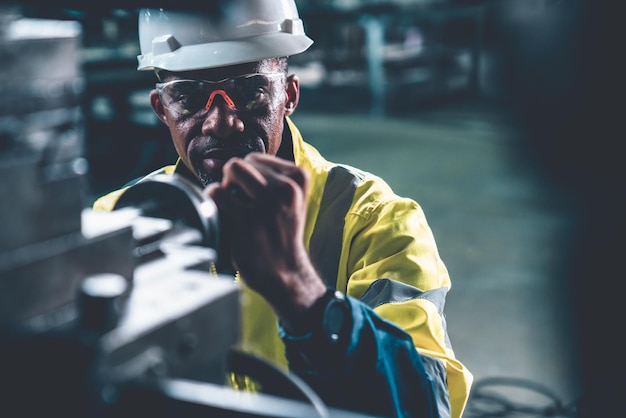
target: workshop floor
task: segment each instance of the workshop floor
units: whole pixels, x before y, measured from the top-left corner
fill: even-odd
[[[466,413],[466,417],[495,416],[545,416],[532,412],[557,403],[568,404],[576,399],[578,392],[568,320],[569,312],[562,293],[559,269],[562,245],[568,226],[567,217],[561,212],[556,193],[526,155],[523,131],[515,127],[514,118],[487,102],[459,101],[446,105],[436,105],[400,116],[376,117],[361,113],[348,114],[321,112],[301,106],[293,117],[305,139],[314,144],[328,159],[354,165],[383,176],[399,194],[414,198],[422,205],[438,242],[440,252],[449,269],[453,283],[446,308],[449,331],[457,356],[474,373],[477,392]],[[488,415],[508,408],[512,412],[499,415]],[[479,396],[483,391],[494,393],[487,399]]]

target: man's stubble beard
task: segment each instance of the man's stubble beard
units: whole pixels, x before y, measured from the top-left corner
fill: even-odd
[[[218,182],[221,181],[222,177],[221,173],[220,173],[219,177],[212,175],[201,168],[195,167],[196,173],[200,181],[203,185],[205,187],[212,183]]]

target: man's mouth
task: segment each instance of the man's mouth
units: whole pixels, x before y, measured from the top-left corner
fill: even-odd
[[[201,158],[202,165],[206,171],[213,172],[216,170],[221,170],[225,163],[230,159],[234,157],[239,157],[243,158],[247,153],[240,150],[233,150],[215,149],[205,153]]]

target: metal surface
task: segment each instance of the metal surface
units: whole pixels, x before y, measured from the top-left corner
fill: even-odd
[[[363,415],[327,409],[311,395],[303,402],[272,394],[246,394],[225,386],[232,364],[231,352],[240,339],[239,289],[232,278],[210,273],[217,256],[218,226],[216,207],[192,184],[176,176],[156,177],[135,185],[112,213],[83,209],[82,182],[87,169],[82,156],[82,134],[80,112],[77,107],[81,77],[76,56],[81,33],[72,22],[31,21],[0,10],[0,59],[10,64],[0,68],[0,160],[1,192],[0,209],[0,342],[0,367],[5,384],[0,392],[0,416],[38,417],[51,415],[69,418],[98,418],[208,416],[350,417]]]
[[[239,311],[238,290],[231,280],[208,273],[216,253],[212,248],[199,246],[202,235],[191,226],[179,225],[179,217],[157,219],[138,208],[129,208],[109,213],[83,209],[83,182],[87,167],[82,155],[83,130],[79,104],[82,85],[79,57],[81,31],[75,22],[27,19],[0,9],[3,24],[0,36],[0,58],[7,64],[0,69],[0,192],[4,198],[0,201],[0,342],[3,348],[0,365],[9,387],[1,391],[3,407],[27,417],[51,413],[67,416],[103,416],[116,401],[115,395],[121,384],[174,377],[223,384],[226,374],[228,349],[239,339]],[[176,196],[183,207],[198,205],[209,215],[195,190],[187,189]],[[214,230],[207,226],[202,230],[207,243]],[[147,258],[147,247],[153,250]]]
[[[80,227],[81,197],[77,190],[83,187],[86,164],[82,156],[83,131],[79,104],[83,86],[83,79],[78,61],[81,41],[80,25],[69,21],[50,21],[20,18],[16,13],[3,13],[3,30],[0,34],[0,60],[5,63],[0,70],[0,175],[3,180],[0,184],[0,194],[5,197],[0,204],[3,233],[0,237],[0,251],[55,238],[78,231]]]
[[[176,175],[158,174],[144,179],[131,187],[123,193],[115,205],[116,210],[128,207],[132,207],[140,209],[143,215],[152,217],[170,219],[177,224],[192,228],[201,233],[200,244],[210,248],[218,248],[218,236],[217,207],[212,201],[204,197],[201,190],[183,177]]]
[[[118,411],[137,411],[137,405],[132,402],[137,399],[148,400],[142,403],[148,407],[141,410],[153,418],[177,417],[184,416],[188,418],[201,417],[238,418],[258,418],[262,417],[291,418],[378,418],[368,414],[329,407],[317,407],[311,403],[260,393],[241,392],[222,385],[209,384],[201,384],[196,382],[178,379],[169,379],[161,382],[151,390],[146,386],[140,389],[129,390],[129,403],[119,403],[123,407]],[[166,397],[160,396],[164,393]]]

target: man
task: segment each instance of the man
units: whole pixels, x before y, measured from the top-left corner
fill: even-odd
[[[179,160],[158,172],[179,174],[195,181],[218,206],[221,225],[220,234],[227,242],[220,271],[236,273],[242,290],[242,348],[276,364],[287,367],[304,379],[330,405],[381,416],[424,417],[462,417],[473,376],[455,357],[447,335],[443,307],[450,280],[420,206],[412,200],[396,196],[380,178],[355,168],[326,161],[302,136],[290,118],[299,101],[299,77],[288,73],[287,57],[305,51],[313,42],[306,36],[294,2],[266,0],[216,2],[201,11],[140,10],[139,22],[140,54],[138,70],[154,70],[159,80],[149,98],[155,113],[169,129]],[[111,210],[125,188],[98,199],[93,208]]]

